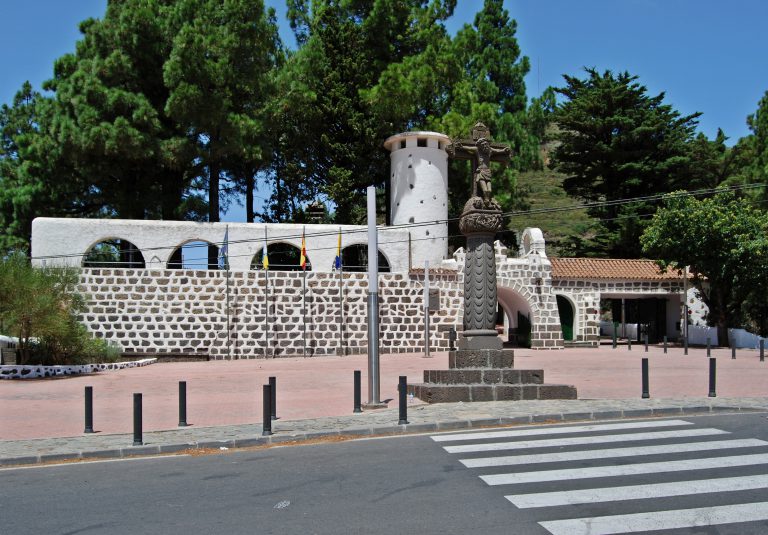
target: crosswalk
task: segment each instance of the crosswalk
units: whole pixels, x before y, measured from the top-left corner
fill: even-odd
[[[434,435],[432,439],[467,468],[477,471],[480,479],[492,487],[503,489],[506,499],[518,510],[530,512],[539,526],[552,535],[594,535],[682,530],[708,526],[727,526],[725,533],[768,533],[768,442],[755,438],[730,437],[728,431],[710,427],[697,427],[687,420],[665,420],[540,427]]]

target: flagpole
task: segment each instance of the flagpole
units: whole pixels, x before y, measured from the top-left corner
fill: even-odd
[[[264,232],[265,236],[263,249],[262,264],[265,274],[265,344],[266,342],[265,351],[265,357],[269,357],[269,301],[268,262],[267,239],[267,228],[265,224]]]
[[[339,301],[340,305],[339,314],[339,327],[340,345],[339,352],[341,356],[345,356],[346,353],[344,349],[344,315],[343,292],[343,261],[340,261],[338,270],[339,274]],[[341,228],[339,228],[339,238],[338,255],[341,260],[341,247],[340,243],[341,239]]]
[[[302,247],[300,263],[302,263],[303,278],[302,293],[302,305],[303,323],[302,321],[303,329],[303,357],[306,358],[307,349],[306,308],[306,263],[305,232],[305,227],[303,227],[302,234]]]
[[[230,269],[228,261],[228,258],[225,258],[225,262],[226,290],[226,314],[227,336],[227,359],[231,361],[231,335],[230,312],[230,280],[229,275]]]

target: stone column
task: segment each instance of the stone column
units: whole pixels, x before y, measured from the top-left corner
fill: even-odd
[[[500,210],[485,208],[479,198],[475,197],[465,205],[460,221],[460,230],[467,240],[464,270],[464,311],[463,332],[458,345],[459,349],[502,349],[502,342],[496,331],[497,299],[497,287],[495,253],[493,241],[495,234],[502,226],[502,214]]]

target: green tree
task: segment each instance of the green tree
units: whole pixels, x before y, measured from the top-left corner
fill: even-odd
[[[734,150],[739,151],[740,172],[737,177],[731,180],[732,183],[740,183],[755,186],[750,195],[754,198],[764,202],[768,200],[768,160],[768,90],[758,103],[758,108],[755,113],[748,116],[746,122],[752,134],[740,139]]]
[[[644,196],[650,193],[668,192],[689,185],[691,156],[689,149],[699,113],[682,116],[669,105],[663,103],[664,93],[650,97],[645,87],[637,83],[637,77],[626,72],[615,74],[610,71],[601,72],[586,68],[586,79],[565,75],[566,86],[555,90],[566,99],[556,109],[553,118],[559,129],[554,137],[558,144],[552,153],[553,168],[567,175],[563,185],[568,194],[588,202],[612,201]],[[601,219],[603,252],[617,257],[635,257],[641,253],[638,240],[645,224],[642,217],[653,210],[653,205],[637,202],[629,204],[612,204],[590,208],[590,215]]]
[[[246,162],[257,168],[264,155],[260,152],[260,142],[265,136],[263,119],[265,104],[272,91],[269,74],[275,64],[279,43],[273,12],[266,14],[261,0],[230,0],[223,2],[216,0],[186,0],[175,3],[171,17],[180,26],[173,38],[168,59],[163,66],[163,81],[170,92],[164,110],[184,130],[197,149],[196,160],[208,193],[208,222],[220,221],[220,179],[246,173]]]
[[[363,201],[365,187],[372,184],[384,185],[388,176],[388,157],[381,145],[388,135],[416,126],[414,107],[385,105],[383,93],[374,90],[377,86],[384,86],[391,80],[407,82],[396,77],[386,78],[385,71],[393,65],[403,62],[415,67],[425,65],[414,61],[414,57],[433,52],[436,40],[448,38],[442,23],[452,12],[456,0],[364,0],[355,2],[336,0],[292,0],[289,4],[289,17],[300,48],[290,55],[279,78],[274,122],[278,139],[273,177],[274,191],[268,218],[275,220],[291,219],[294,214],[290,199],[299,199],[299,204],[320,196],[335,205],[337,222],[359,222],[364,220]],[[407,102],[412,94],[402,93],[399,98]]]
[[[764,302],[768,284],[768,218],[765,213],[754,208],[748,200],[726,192],[701,200],[679,192],[665,197],[664,206],[657,211],[640,239],[644,252],[659,260],[660,267],[672,266],[681,269],[688,266],[694,284],[709,308],[708,322],[718,327],[718,338],[722,344],[727,338],[727,328],[753,325],[764,335],[768,334]]]
[[[0,263],[0,322],[4,331],[18,337],[22,364],[30,362],[33,348],[33,339],[71,339],[74,332],[78,331],[75,315],[82,308],[82,297],[74,291],[79,279],[76,270],[59,268],[33,268],[24,254],[12,254]]]
[[[89,190],[102,215],[135,218],[159,217],[175,219],[186,216],[183,199],[190,184],[194,149],[183,127],[164,111],[170,95],[163,79],[163,68],[170,53],[177,23],[170,16],[173,3],[166,0],[127,0],[119,2],[110,2],[103,20],[89,19],[79,25],[83,36],[74,54],[67,54],[55,62],[53,78],[44,87],[55,92],[56,107],[52,121],[52,133],[63,152],[64,163],[72,175],[89,184]]]

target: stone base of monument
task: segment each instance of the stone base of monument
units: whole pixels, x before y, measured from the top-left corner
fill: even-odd
[[[514,370],[514,351],[507,349],[466,349],[449,352],[449,370],[424,370],[424,383],[408,385],[408,392],[427,403],[499,401],[572,399],[577,399],[576,387],[568,385],[544,384],[544,370]]]

